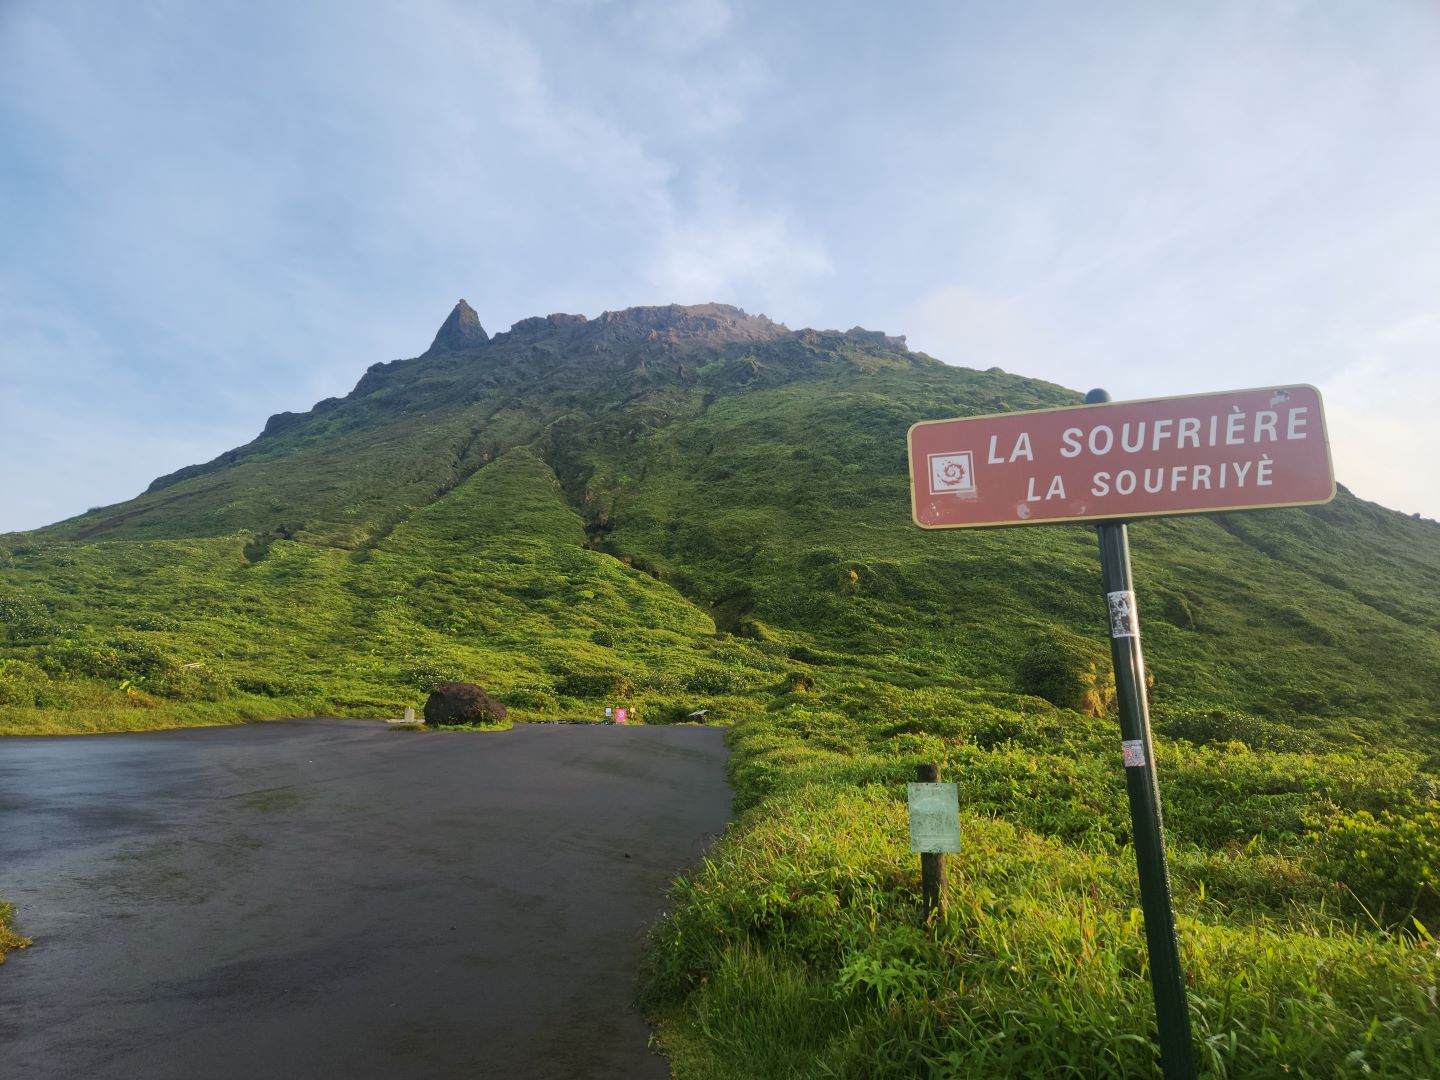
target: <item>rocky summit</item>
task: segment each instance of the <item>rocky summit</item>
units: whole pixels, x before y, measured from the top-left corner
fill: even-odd
[[[475,310],[462,298],[439,328],[429,351],[448,350],[460,350],[477,347],[485,344],[488,340],[488,336],[482,326]]]

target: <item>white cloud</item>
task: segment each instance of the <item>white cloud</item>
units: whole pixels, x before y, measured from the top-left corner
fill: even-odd
[[[1325,405],[1336,478],[1360,497],[1406,513],[1417,513],[1440,519],[1440,476],[1435,469],[1437,443],[1433,422],[1412,420],[1355,408],[1326,393]]]
[[[756,310],[810,285],[813,281],[832,275],[835,270],[819,240],[803,234],[785,213],[746,206],[735,191],[719,184],[705,184],[694,206],[669,210],[654,239],[652,270],[647,274],[650,292],[666,297],[685,298],[685,302],[722,301],[755,297]]]
[[[1321,383],[1337,478],[1360,496],[1400,510],[1440,518],[1440,425],[1435,414],[1440,405],[1440,312],[1425,312],[1401,320],[1377,333],[1369,343],[1355,347],[1360,360]]]
[[[735,19],[734,10],[723,0],[641,0],[626,5],[624,19],[642,35],[647,46],[669,54],[688,55],[715,44],[731,30]]]
[[[1064,348],[1046,324],[1042,312],[1027,308],[1020,299],[985,294],[962,285],[948,285],[923,294],[905,309],[901,324],[910,347],[953,364],[982,369],[996,367],[1027,375],[1064,366]]]

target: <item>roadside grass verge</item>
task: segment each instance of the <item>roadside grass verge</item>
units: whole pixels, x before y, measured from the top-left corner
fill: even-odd
[[[232,700],[216,702],[168,702],[145,708],[129,708],[122,706],[81,707],[61,712],[44,709],[0,707],[0,736],[35,735],[88,734],[230,725],[292,717],[346,715],[339,710],[321,712],[313,701],[301,699]]]
[[[487,723],[444,724],[440,725],[424,725],[423,729],[436,732],[496,732],[512,730],[514,722],[508,718],[499,721]]]
[[[961,789],[964,852],[952,858],[947,917],[927,920],[919,901],[919,858],[909,853],[903,789],[920,757],[871,720],[781,703],[767,717],[732,730],[734,784],[741,813],[707,858],[673,886],[669,914],[654,930],[641,995],[678,1078],[883,1078],[1007,1076],[1098,1078],[1158,1077],[1150,986],[1123,786],[1110,733],[1076,714],[1059,714],[1070,734],[1054,739],[1044,715],[992,747],[974,745],[975,722],[922,748]],[[1380,920],[1349,885],[1335,882],[1334,824],[1378,802],[1400,807],[1407,823],[1429,821],[1429,791],[1414,759],[1387,758],[1376,772],[1365,756],[1267,753],[1175,743],[1164,747],[1162,766],[1179,929],[1200,1072],[1207,1078],[1384,1076],[1420,1079],[1440,1075],[1440,955],[1422,904]],[[1418,840],[1397,856],[1391,878],[1415,862],[1431,857]],[[970,711],[981,726],[993,722],[977,702]]]

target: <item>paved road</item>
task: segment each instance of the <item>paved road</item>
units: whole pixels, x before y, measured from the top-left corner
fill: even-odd
[[[111,736],[0,739],[0,896],[20,904],[20,926],[37,944],[0,965],[0,1072],[20,1078],[285,1078],[290,1077],[665,1078],[669,1068],[647,1049],[648,1029],[630,1005],[644,930],[661,911],[666,883],[725,825],[729,811],[722,732],[705,728],[533,726],[502,733],[408,733],[363,721],[294,721],[244,727]]]

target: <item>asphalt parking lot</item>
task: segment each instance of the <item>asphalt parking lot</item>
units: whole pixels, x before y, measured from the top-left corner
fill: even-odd
[[[0,1055],[14,1077],[346,1077],[665,1078],[669,1067],[648,1049],[648,1029],[631,1004],[645,930],[661,912],[668,880],[697,857],[729,818],[723,731],[700,727],[520,726],[509,732],[401,732],[372,721],[308,721],[142,734],[0,740],[0,895],[20,906],[17,927],[36,942],[0,966]]]

